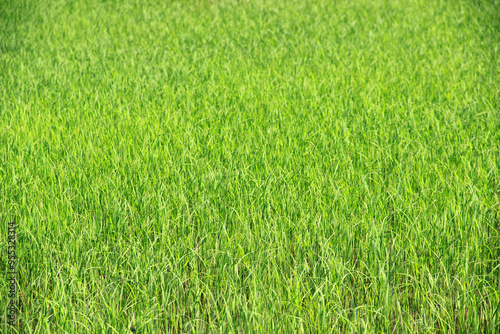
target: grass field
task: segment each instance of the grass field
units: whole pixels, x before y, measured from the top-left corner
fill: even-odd
[[[8,333],[7,223],[16,220],[19,318],[25,333],[450,333],[500,333],[500,2],[491,0],[299,1],[292,0],[84,1],[0,0],[0,294],[0,333]]]

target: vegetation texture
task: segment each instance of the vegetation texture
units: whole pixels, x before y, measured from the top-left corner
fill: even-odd
[[[17,240],[19,323],[10,330],[31,333],[386,333],[499,333],[500,324],[500,2],[491,0],[307,1],[282,0],[228,1],[174,1],[126,0],[122,1],[0,0],[0,272],[7,273],[7,222],[17,220]],[[8,280],[0,279],[0,332],[7,333]]]

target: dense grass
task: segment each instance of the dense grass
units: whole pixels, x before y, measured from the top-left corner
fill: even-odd
[[[195,333],[458,332],[500,332],[500,4],[496,1],[163,1],[0,1],[0,162],[1,272],[7,272],[7,221],[18,221],[18,286],[24,329],[26,333]],[[0,280],[1,333],[7,332],[8,281]]]

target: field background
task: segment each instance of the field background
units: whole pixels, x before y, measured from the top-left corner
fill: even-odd
[[[496,1],[365,1],[204,1],[55,1],[0,0],[0,272],[7,273],[7,222],[17,221],[18,293],[25,333],[312,333],[341,332],[499,333],[500,327],[500,3]],[[0,279],[0,332],[7,333],[8,280]]]

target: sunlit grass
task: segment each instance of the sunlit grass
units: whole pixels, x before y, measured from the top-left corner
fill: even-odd
[[[18,221],[19,294],[25,333],[235,333],[418,332],[497,333],[500,329],[500,72],[500,4],[496,1],[144,1],[0,1],[0,188],[2,271],[7,272],[7,221]],[[0,298],[2,319],[6,319],[9,284],[2,279]],[[6,321],[2,320],[0,332],[7,331]]]

